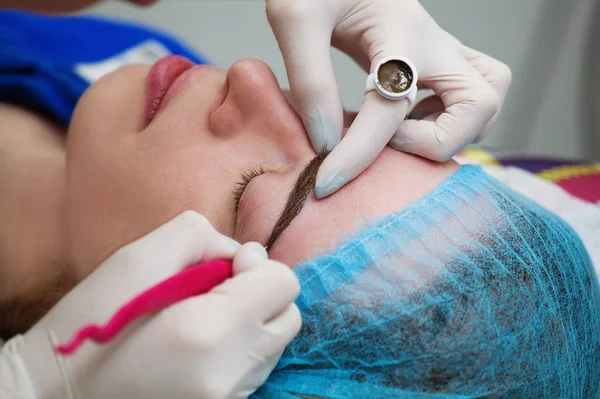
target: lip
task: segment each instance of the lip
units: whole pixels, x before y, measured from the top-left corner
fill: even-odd
[[[192,61],[184,57],[176,55],[170,55],[159,60],[151,68],[147,78],[146,103],[145,107],[144,120],[146,126],[152,121],[158,112],[165,104],[165,98],[173,84],[181,75],[195,66]]]

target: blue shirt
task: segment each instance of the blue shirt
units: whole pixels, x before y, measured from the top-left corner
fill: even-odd
[[[199,64],[208,63],[205,59],[176,39],[156,30],[147,27],[90,16],[48,16],[16,11],[0,11],[0,101],[18,105],[50,118],[63,126],[68,126],[76,103],[85,90],[96,80],[123,65],[142,62],[151,63],[169,54],[182,55]]]

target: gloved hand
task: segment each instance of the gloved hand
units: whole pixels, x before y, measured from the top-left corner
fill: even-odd
[[[28,398],[121,398],[125,399],[144,398],[246,398],[266,380],[286,346],[299,331],[301,321],[299,311],[293,302],[299,293],[299,284],[293,272],[283,264],[267,259],[266,250],[258,243],[249,243],[242,246],[217,232],[206,218],[194,212],[186,212],[156,230],[119,250],[67,295],[37,324],[26,334],[8,341],[0,357],[0,381],[10,378],[18,386],[12,390]],[[66,342],[79,327],[88,322],[104,323],[124,303],[132,297],[190,265],[212,259],[233,257],[234,276],[207,294],[178,303],[153,316],[138,320],[120,334],[114,341],[102,346],[86,343],[71,357],[59,357],[52,348],[55,344]]]
[[[358,175],[371,164],[387,144],[396,149],[416,154],[437,161],[448,160],[475,139],[481,139],[495,120],[511,83],[511,73],[506,65],[464,45],[439,27],[417,0],[267,0],[267,16],[284,58],[293,100],[292,104],[302,118],[315,150],[335,147],[321,166],[316,181],[316,197],[322,198],[334,192]],[[356,118],[342,140],[343,110],[330,55],[331,44],[351,57],[366,71],[373,73],[378,62],[389,56],[402,56],[411,60],[417,70],[419,88],[431,88],[436,95],[425,100],[415,108],[415,113],[424,119],[404,121],[409,107],[409,100],[394,101],[383,99],[376,90],[368,93]]]

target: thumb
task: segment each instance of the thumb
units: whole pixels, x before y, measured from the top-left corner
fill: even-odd
[[[240,273],[247,272],[258,264],[268,259],[268,255],[264,247],[257,242],[248,242],[242,246],[236,254],[233,260],[233,274],[236,275]]]
[[[292,10],[282,9],[289,6],[289,2],[283,2],[287,4],[276,6],[270,4],[267,8],[267,16],[283,57],[289,82],[293,106],[302,119],[314,149],[318,152],[325,148],[330,150],[340,141],[343,124],[343,112],[339,90],[337,85],[330,53],[330,46],[335,17],[325,12],[314,12],[310,14],[310,10],[295,9],[295,5]]]

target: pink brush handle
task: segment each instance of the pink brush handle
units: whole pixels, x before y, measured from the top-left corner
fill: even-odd
[[[105,343],[111,340],[130,323],[140,317],[160,310],[190,297],[206,293],[232,276],[232,260],[214,260],[208,262],[192,266],[146,290],[121,307],[104,326],[90,324],[83,327],[65,344],[59,345],[55,348],[62,355],[73,354],[83,343],[87,338],[99,343]]]

